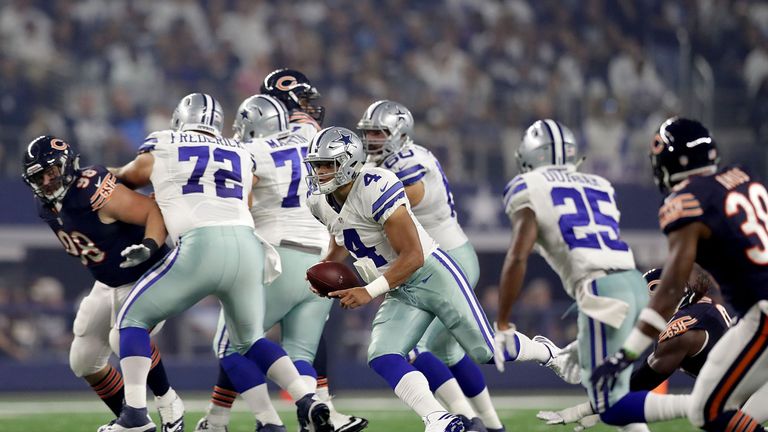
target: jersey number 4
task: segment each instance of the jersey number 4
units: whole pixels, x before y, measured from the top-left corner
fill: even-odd
[[[216,196],[223,198],[232,198],[243,199],[243,195],[241,161],[240,156],[235,152],[221,148],[215,148],[212,153],[214,162],[225,164],[229,162],[231,169],[221,168],[214,172],[214,179]],[[188,161],[195,157],[196,159],[194,168],[186,184],[182,186],[182,194],[200,193],[204,193],[204,186],[200,183],[200,179],[204,174],[210,158],[210,149],[206,146],[183,146],[178,148],[178,161]],[[233,184],[231,187],[226,186],[229,179]]]
[[[758,183],[752,183],[748,189],[748,197],[739,192],[733,191],[727,195],[725,203],[725,210],[728,217],[735,216],[743,211],[745,215],[745,220],[740,226],[741,231],[751,239],[754,234],[756,241],[751,241],[755,245],[745,251],[748,258],[754,263],[758,265],[764,265],[768,264],[768,192],[762,184]]]
[[[571,201],[576,212],[561,215],[559,219],[559,226],[563,237],[570,249],[578,248],[601,249],[605,247],[611,250],[620,251],[625,251],[629,249],[628,245],[620,239],[618,221],[612,217],[601,212],[599,206],[600,202],[608,203],[613,206],[615,205],[611,197],[607,192],[590,188],[584,188],[584,195],[577,189],[561,187],[556,187],[551,190],[551,196],[555,207],[566,205],[567,201]],[[588,226],[594,223],[599,227],[606,228],[598,233],[588,233],[580,237],[576,235],[575,229]]]

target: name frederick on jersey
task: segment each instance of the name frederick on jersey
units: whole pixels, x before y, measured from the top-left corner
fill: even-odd
[[[223,137],[212,137],[208,135],[197,133],[192,134],[180,133],[170,133],[170,144],[192,143],[213,143],[225,146],[242,148],[241,144],[234,140]]]

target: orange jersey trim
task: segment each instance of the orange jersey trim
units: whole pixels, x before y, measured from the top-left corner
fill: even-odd
[[[116,177],[109,172],[103,179],[100,185],[94,194],[90,197],[90,201],[93,211],[96,211],[102,208],[109,200],[116,187]]]
[[[671,338],[685,333],[699,321],[695,318],[687,315],[673,321],[669,323],[665,329],[659,336],[659,342],[662,342]]]
[[[692,193],[686,193],[675,196],[664,204],[659,211],[659,219],[660,227],[662,230],[671,223],[679,219],[686,217],[694,217],[703,215],[703,210],[698,200]]]

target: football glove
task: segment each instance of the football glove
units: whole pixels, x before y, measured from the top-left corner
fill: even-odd
[[[494,362],[496,367],[499,372],[504,372],[505,368],[505,363],[507,358],[506,353],[508,353],[510,358],[517,358],[517,345],[515,341],[515,337],[516,329],[515,325],[510,323],[510,328],[506,330],[500,331],[494,322],[494,325],[496,332],[494,336]]]
[[[599,415],[595,414],[588,402],[582,404],[564,409],[560,411],[541,411],[537,414],[537,418],[546,422],[546,424],[551,425],[577,423],[574,427],[574,432],[580,432],[597,424],[600,420]]]
[[[126,259],[118,266],[121,268],[128,268],[136,266],[144,262],[152,256],[159,248],[156,242],[150,238],[145,238],[141,244],[135,244],[127,247],[121,252],[121,256]]]
[[[591,379],[591,383],[596,386],[599,392],[604,388],[613,389],[616,383],[619,374],[633,363],[635,358],[622,348],[619,352],[605,358],[602,364],[592,371]]]
[[[559,374],[564,381],[570,384],[577,384],[581,382],[581,370],[578,346],[578,340],[574,340],[560,351],[558,357],[565,357],[562,362],[561,373]]]

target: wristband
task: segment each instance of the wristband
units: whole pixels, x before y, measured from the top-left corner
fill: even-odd
[[[660,332],[664,331],[667,326],[667,322],[658,312],[653,309],[646,307],[639,313],[638,319],[643,321]]]
[[[364,287],[371,297],[375,298],[389,291],[390,290],[389,283],[386,278],[382,275]]]
[[[632,361],[637,358],[644,352],[646,348],[652,344],[653,339],[645,334],[636,327],[632,329],[632,330],[629,336],[626,340],[623,346],[624,351],[625,351]]]
[[[142,242],[141,244],[148,248],[150,252],[150,255],[154,254],[159,248],[159,246],[155,240],[151,238],[145,238]]]

